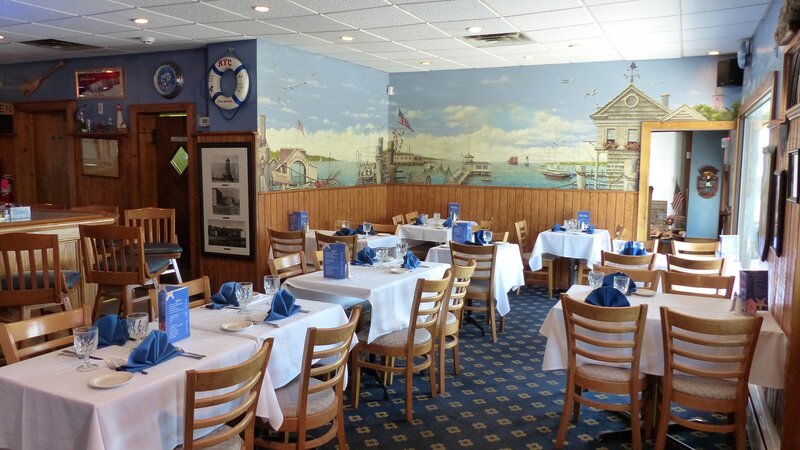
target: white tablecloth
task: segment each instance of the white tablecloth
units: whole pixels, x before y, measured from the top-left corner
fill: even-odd
[[[437,242],[437,243],[448,242],[452,239],[452,229],[443,227],[440,225],[429,223],[425,225],[417,225],[409,224],[398,226],[397,237],[404,240],[420,241]]]
[[[548,254],[563,257],[586,260],[589,267],[600,263],[602,250],[610,251],[611,240],[607,230],[598,229],[592,234],[582,233],[544,231],[539,234],[534,245],[529,262],[531,270],[536,271],[542,269],[542,254]]]
[[[357,242],[357,252],[368,246],[374,249],[375,248],[385,247],[392,248],[396,247],[398,240],[398,236],[381,233],[373,236],[369,236],[359,235]],[[306,232],[305,245],[306,259],[311,262],[312,260],[308,255],[317,250],[316,236],[314,230]],[[335,231],[325,230],[315,230],[322,234],[333,235]]]
[[[640,366],[642,372],[653,375],[663,376],[664,365],[662,336],[659,307],[665,306],[680,312],[704,318],[719,319],[740,317],[731,312],[731,300],[658,293],[655,297],[627,296],[631,305],[648,304],[648,308]],[[769,312],[759,312],[764,318],[750,374],[750,382],[761,386],[780,389],[784,388],[787,339],[783,331]],[[566,334],[562,308],[560,301],[550,310],[540,330],[541,334],[548,338],[543,361],[543,370],[566,369],[568,363]],[[575,286],[570,288],[567,294],[576,299],[584,300],[591,290],[588,286]]]
[[[499,243],[498,248],[495,272],[494,287],[496,306],[497,311],[503,316],[507,314],[510,310],[508,295],[508,291],[525,284],[524,279],[523,268],[518,245],[513,243]],[[444,245],[430,248],[425,261],[452,264],[450,249],[449,245]]]
[[[259,323],[265,318],[270,307],[269,297],[260,293],[247,308],[253,312],[247,317],[257,323],[244,331],[233,333],[221,329],[222,323],[246,319],[237,310],[231,309],[212,310],[204,308],[196,308],[191,311],[190,323],[193,330],[195,329],[230,335],[255,340],[260,346],[268,337],[274,337],[273,347],[264,379],[257,409],[257,416],[267,419],[276,430],[283,423],[283,415],[274,390],[287,384],[300,374],[306,333],[308,327],[330,328],[346,324],[348,319],[342,308],[338,305],[301,299],[295,302],[309,313],[299,313],[278,322],[279,327]],[[355,336],[352,346],[358,342]]]
[[[207,355],[203,360],[177,357],[147,370],[147,375],[135,373],[131,383],[112,389],[94,389],[87,384],[90,379],[113,372],[100,361],[94,361],[102,367],[90,372],[76,372],[79,362],[76,358],[51,353],[0,368],[0,448],[19,450],[57,449],[61,450],[130,449],[171,449],[182,443],[185,384],[185,371],[192,369],[214,369],[233,365],[243,362],[257,351],[256,340],[193,329],[190,337],[177,343],[185,349]],[[96,351],[94,355],[105,358],[112,357],[127,358],[134,343],[129,342],[124,346],[112,346]]]
[[[306,274],[286,280],[285,285],[295,296],[320,301],[336,301],[337,297],[349,297],[369,300],[372,308],[368,342],[388,333],[407,327],[411,311],[411,306],[417,279],[441,279],[449,264],[427,263],[409,272],[397,274],[376,266],[351,266],[351,278],[342,280],[323,278],[322,271]]]

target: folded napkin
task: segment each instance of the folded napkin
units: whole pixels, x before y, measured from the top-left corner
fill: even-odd
[[[271,308],[266,317],[265,322],[280,320],[287,318],[301,311],[301,306],[295,304],[295,297],[289,292],[283,289],[279,289],[273,297]]]
[[[355,233],[358,234],[366,234],[363,227],[363,224],[358,226]],[[373,230],[370,231],[369,235],[375,235],[376,233],[373,228]]]
[[[236,282],[227,282],[222,284],[218,292],[211,296],[211,303],[205,306],[210,309],[220,309],[229,306],[233,306],[238,307],[239,305],[236,295]]]
[[[98,328],[98,348],[102,348],[113,345],[121,346],[125,344],[129,338],[127,325],[127,321],[114,314],[109,315],[105,315],[98,319],[94,325]]]
[[[409,250],[404,257],[404,261],[402,267],[408,269],[413,269],[417,268],[420,264],[419,259]]]
[[[585,233],[590,234],[594,234],[595,230],[595,229],[594,225],[589,224],[586,230],[584,230]]]
[[[376,251],[370,247],[366,246],[361,250],[357,252],[356,257],[354,264],[359,265],[371,265],[377,261]]]
[[[453,217],[451,216],[449,216],[442,224],[443,227],[447,227],[448,228],[452,226],[453,222]]]
[[[613,289],[614,283],[614,277],[619,276],[629,276],[622,272],[615,272],[604,276],[603,281],[603,286],[608,287],[612,287]],[[629,277],[628,293],[634,293],[637,288],[635,283],[633,279]]]
[[[630,306],[628,299],[618,290],[612,287],[603,286],[594,290],[586,297],[585,302],[586,303],[597,306],[616,307],[626,307]]]
[[[480,245],[484,245],[491,244],[492,242],[486,239],[485,236],[485,231],[487,230],[478,230],[473,234],[475,243]]]
[[[125,370],[129,372],[137,372],[159,364],[180,355],[180,352],[170,343],[166,333],[159,330],[154,330],[137,346],[130,353]]]
[[[356,231],[352,229],[344,227],[334,233],[334,235],[339,236],[348,236],[356,234]]]
[[[566,231],[566,228],[557,223],[552,227],[551,231]]]
[[[421,217],[419,216],[417,217],[416,217],[414,221],[414,225],[424,225],[424,222],[423,222]]]
[[[627,241],[624,245],[622,251],[619,251],[621,255],[633,256],[637,256],[646,255],[647,253],[643,248],[637,247],[635,241]]]

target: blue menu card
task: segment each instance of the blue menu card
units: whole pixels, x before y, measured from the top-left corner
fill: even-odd
[[[343,243],[330,243],[323,250],[323,275],[325,278],[340,279],[346,278],[347,264],[346,252],[347,246]]]
[[[173,343],[189,337],[190,333],[189,310],[189,298],[188,287],[184,287],[175,285],[162,285],[159,289],[158,296],[159,329],[164,332],[168,337],[169,342]]]
[[[289,213],[288,222],[289,227],[289,231],[304,231],[308,223],[308,211],[294,211]]]
[[[582,230],[588,228],[591,222],[590,219],[590,211],[578,211],[577,216],[577,220],[579,229]]]
[[[464,221],[458,221],[453,224],[452,229],[452,240],[457,243],[463,244],[464,243],[472,240],[472,222]]]
[[[448,217],[452,218],[453,217],[460,215],[460,204],[458,203],[449,203],[448,206]]]

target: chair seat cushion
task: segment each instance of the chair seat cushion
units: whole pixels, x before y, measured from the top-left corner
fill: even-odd
[[[300,379],[298,377],[285,386],[280,388],[275,391],[282,412],[285,418],[294,418],[298,416],[298,408],[300,388]],[[309,395],[306,410],[306,415],[312,415],[323,411],[333,406],[336,400],[334,389],[330,388]],[[322,383],[319,379],[310,378],[309,386],[314,386]]]
[[[170,264],[170,260],[167,258],[155,256],[145,256],[145,262],[148,268],[152,272],[157,272],[166,267]],[[138,263],[138,258],[133,258],[126,255],[125,260],[125,267],[130,271],[136,270]],[[104,265],[99,269],[95,264],[95,270],[105,271]],[[119,264],[115,270],[118,271],[122,271],[123,267]]]
[[[480,293],[485,294],[489,292],[490,288],[489,280],[475,280],[473,279],[467,288],[467,297],[473,293]]]
[[[222,442],[213,446],[203,448],[210,450],[239,450],[244,447],[244,442],[238,434],[237,434]],[[206,436],[209,437],[222,433],[231,429],[228,425],[224,425],[217,428],[211,433]],[[179,445],[173,450],[179,450],[183,449],[183,445]]]
[[[736,398],[736,382],[724,379],[690,376],[677,376],[673,377],[673,390],[691,395],[710,399],[723,400],[732,400]]]
[[[368,345],[377,345],[385,347],[402,348],[406,346],[408,332],[408,328],[404,328],[384,335],[377,338]],[[431,335],[429,331],[425,329],[415,329],[414,346],[418,346],[426,343],[431,340]],[[368,342],[368,335],[369,329],[359,331],[358,336],[360,342]]]
[[[630,380],[631,374],[631,370],[626,368],[611,367],[607,366],[591,364],[587,364],[576,367],[576,372],[581,375],[586,377],[605,381],[616,382],[626,382]],[[642,379],[647,375],[639,371],[639,378]]]
[[[180,245],[176,243],[166,242],[154,242],[152,243],[145,243],[143,244],[145,255],[170,254],[178,254],[182,253],[183,249]]]
[[[80,281],[82,276],[80,272],[69,270],[62,270],[61,272],[66,281],[66,289],[72,289],[76,283]],[[32,287],[31,272],[24,272],[24,281],[26,289],[31,289]],[[37,286],[41,289],[43,288],[44,282],[43,271],[36,271]],[[12,275],[12,285],[14,289],[20,289],[18,277]],[[51,270],[48,273],[50,286],[54,283],[55,272]],[[6,280],[2,279],[0,282],[0,288],[6,291],[7,287]]]
[[[451,325],[456,323],[457,319],[455,315],[451,312],[447,312],[446,326],[447,325]]]

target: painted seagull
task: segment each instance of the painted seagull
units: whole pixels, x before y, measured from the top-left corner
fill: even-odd
[[[590,90],[592,91],[586,93],[584,98],[586,99],[587,98],[596,95],[597,91],[597,87],[593,88],[595,89]]]
[[[573,78],[559,78],[560,83],[563,84],[568,84],[572,82],[575,78],[576,77],[571,77]]]

